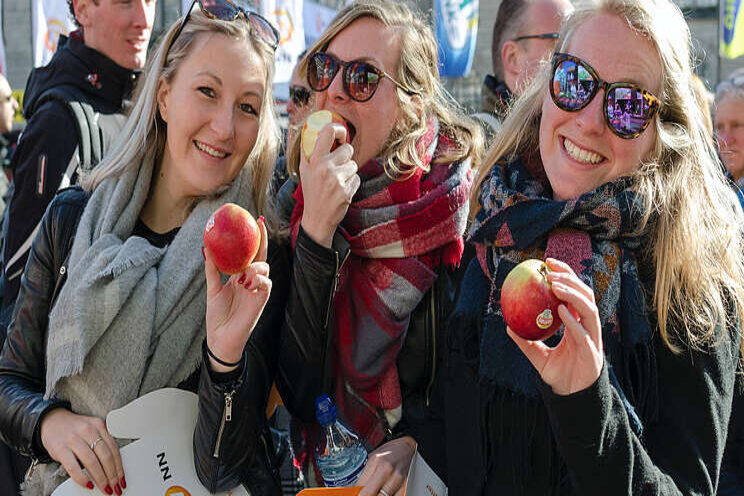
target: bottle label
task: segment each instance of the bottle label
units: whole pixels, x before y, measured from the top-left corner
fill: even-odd
[[[356,482],[364,468],[368,459],[365,457],[364,463],[360,464],[353,472],[343,477],[337,478],[330,478],[323,477],[323,480],[326,487],[345,487],[352,486]]]

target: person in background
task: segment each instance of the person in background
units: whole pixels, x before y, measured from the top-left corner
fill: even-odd
[[[741,189],[744,178],[744,70],[717,85],[715,100],[715,129],[721,160],[734,181]]]
[[[289,85],[289,100],[287,104],[287,109],[289,120],[285,141],[284,152],[277,161],[272,179],[272,190],[276,196],[276,210],[279,218],[289,218],[294,205],[293,196],[297,183],[297,178],[291,178],[286,166],[287,154],[294,140],[298,136],[302,126],[313,105],[313,93],[299,72],[299,66],[306,53],[303,51],[298,58],[298,62],[293,71]]]
[[[718,85],[715,97],[715,122],[716,138],[721,159],[728,172],[735,183],[735,190],[744,208],[744,193],[741,188],[744,183],[744,69],[740,69]],[[741,390],[736,390],[734,397],[718,491],[718,496],[738,496],[744,494],[744,396]]]
[[[6,204],[6,200],[5,196],[9,186],[9,179],[10,163],[16,144],[16,136],[12,136],[13,120],[20,105],[12,93],[12,89],[4,75],[0,74],[0,163],[3,172],[0,176],[0,218],[4,212]],[[0,343],[4,340],[4,336],[0,336]],[[0,238],[0,247],[2,242]]]
[[[118,135],[123,121],[124,101],[128,99],[136,79],[136,73],[144,66],[155,14],[156,0],[68,0],[71,15],[79,28],[68,37],[61,36],[57,50],[49,64],[32,71],[26,85],[23,113],[27,122],[11,162],[13,175],[10,197],[3,224],[3,248],[2,268],[3,290],[0,308],[0,328],[6,328],[20,285],[20,280],[34,235],[46,209],[58,190],[79,144],[78,125],[71,112],[58,99],[46,97],[53,88],[70,88],[82,102],[89,104],[98,115],[97,121],[102,137],[104,153]],[[65,181],[72,182],[78,177],[74,174]]]
[[[448,325],[445,389],[449,489],[453,494],[568,495],[715,495],[742,348],[741,323],[744,312],[744,215],[724,175],[693,90],[690,31],[680,9],[670,0],[596,0],[583,3],[566,21],[550,64],[545,64],[514,105],[478,173],[471,201],[472,223],[467,237],[477,255],[464,262],[466,273]],[[517,264],[528,259],[546,260],[549,289],[558,300],[562,331],[545,341],[527,341],[508,328],[500,302],[504,279]],[[605,110],[619,98],[636,102],[636,109],[620,105],[627,117],[614,120]],[[557,316],[541,313],[543,326]]]
[[[246,269],[223,280],[203,240],[205,226],[215,210],[226,203],[238,203],[258,217],[264,211],[267,187],[280,143],[272,96],[275,50],[279,42],[278,32],[260,15],[240,11],[230,3],[217,0],[189,13],[170,27],[148,63],[120,137],[98,167],[83,177],[82,185],[63,190],[51,203],[32,246],[0,363],[0,439],[38,462],[24,488],[24,494],[47,496],[68,477],[84,489],[119,495],[126,491],[126,480],[143,474],[124,473],[117,441],[109,434],[104,421],[108,413],[149,392],[166,387],[179,387],[199,393],[198,415],[193,444],[195,470],[201,482],[211,493],[231,489],[242,482],[253,495],[278,495],[280,491],[265,416],[266,403],[273,378],[289,280],[287,255],[268,240],[266,225],[260,216],[261,244],[257,258]]]
[[[570,0],[502,0],[493,26],[491,51],[493,74],[486,76],[481,92],[481,112],[473,116],[489,126],[485,128],[490,138],[498,129],[514,96],[518,96],[537,69],[539,61],[549,55],[554,48],[558,33],[565,18],[573,9]]]

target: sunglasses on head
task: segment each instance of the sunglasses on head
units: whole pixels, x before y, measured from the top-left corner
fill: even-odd
[[[297,85],[289,86],[289,96],[294,105],[298,107],[307,105],[309,101],[311,94],[310,90],[302,86]]]
[[[339,60],[324,52],[318,52],[309,57],[307,74],[309,86],[315,91],[320,92],[326,90],[331,84],[337,73],[342,67],[343,87],[347,95],[353,100],[359,102],[368,101],[374,94],[381,80],[386,77],[399,88],[409,94],[417,93],[409,89],[398,82],[387,73],[368,63],[356,60],[347,62]]]
[[[553,39],[557,40],[560,33],[554,32],[552,33],[546,33],[520,36],[511,40],[515,42],[530,39]]]
[[[553,58],[550,91],[553,102],[561,109],[568,112],[579,111],[588,105],[596,95],[600,88],[604,90],[603,115],[610,130],[619,137],[626,139],[636,138],[647,128],[660,106],[660,102],[653,94],[634,83],[626,82],[609,83],[600,79],[594,69],[587,63],[577,57],[557,52]]]
[[[279,33],[269,21],[258,13],[254,12],[252,7],[247,0],[192,0],[192,1],[169,45],[168,50],[172,47],[173,43],[181,33],[184,27],[190,18],[190,13],[197,1],[202,13],[209,18],[227,21],[233,21],[241,17],[250,25],[252,33],[274,50],[278,47],[280,41],[280,37]]]

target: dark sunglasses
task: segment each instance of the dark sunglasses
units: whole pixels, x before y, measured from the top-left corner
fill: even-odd
[[[347,95],[353,100],[359,102],[368,101],[374,94],[381,80],[387,78],[408,94],[415,94],[416,92],[409,89],[398,82],[387,73],[368,63],[356,60],[348,62],[341,61],[324,52],[317,52],[308,59],[308,82],[313,91],[320,92],[326,90],[331,84],[339,70],[343,67],[343,87]]]
[[[530,39],[558,39],[560,33],[542,33],[544,34],[526,35],[517,37],[511,40],[515,42]]]
[[[650,92],[633,83],[625,82],[608,83],[600,79],[594,69],[587,63],[576,57],[556,52],[553,58],[552,73],[550,84],[550,92],[553,102],[561,109],[568,112],[580,111],[590,103],[601,88],[605,91],[603,106],[603,112],[606,123],[613,133],[624,139],[636,138],[647,128],[660,106],[660,101]]]
[[[244,18],[248,22],[252,29],[252,33],[274,50],[278,47],[280,40],[280,36],[277,30],[266,18],[255,12],[246,0],[198,0],[199,7],[204,15],[210,18],[226,21],[232,21],[240,17]],[[168,52],[175,41],[182,32],[184,27],[190,18],[190,14],[197,0],[192,1],[181,22],[168,47]]]
[[[302,86],[294,85],[289,87],[289,96],[294,105],[299,107],[307,105],[309,101],[311,94],[310,90]]]

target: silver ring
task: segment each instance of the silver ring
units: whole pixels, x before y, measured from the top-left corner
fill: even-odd
[[[377,493],[383,496],[390,496],[389,493],[382,488],[381,487]]]
[[[102,437],[98,437],[97,439],[92,442],[89,446],[92,452],[93,450],[94,452],[95,447],[99,442],[103,441],[103,439]]]

